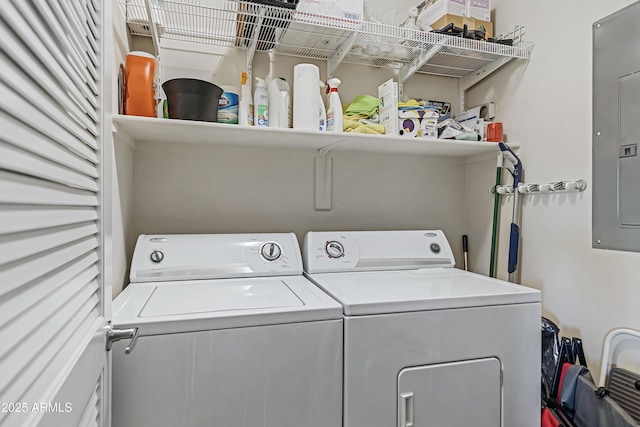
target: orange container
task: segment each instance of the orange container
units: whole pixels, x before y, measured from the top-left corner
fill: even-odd
[[[156,117],[156,85],[157,61],[154,56],[146,52],[134,51],[126,55],[126,91],[125,114],[130,115],[152,117]]]
[[[502,122],[497,122],[493,123],[489,123],[487,126],[486,137],[487,141],[492,142],[501,142],[503,139],[503,126]]]

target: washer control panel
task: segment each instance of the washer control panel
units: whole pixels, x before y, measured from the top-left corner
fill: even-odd
[[[302,263],[297,237],[292,233],[258,234],[179,235],[152,236],[144,235],[139,237],[134,251],[130,278],[132,282],[142,282],[269,276],[302,275]]]
[[[310,273],[343,272],[351,271],[397,270],[442,267],[452,267],[456,264],[448,241],[441,230],[424,230],[422,231],[369,231],[347,232],[309,232],[305,237],[303,248],[303,260],[305,272]]]

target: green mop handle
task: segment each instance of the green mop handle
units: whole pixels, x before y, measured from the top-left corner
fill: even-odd
[[[501,183],[502,177],[503,155],[500,150],[497,157],[496,177],[494,189],[494,203],[493,218],[491,242],[490,263],[490,277],[496,277],[495,268],[497,245],[497,239],[499,220],[500,198],[497,188]]]

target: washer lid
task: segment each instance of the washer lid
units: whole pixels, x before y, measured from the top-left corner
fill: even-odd
[[[157,286],[151,295],[140,313],[140,317],[152,317],[238,310],[261,309],[270,309],[280,307],[293,307],[305,305],[281,280],[255,281],[250,281],[231,282],[223,283],[213,286],[209,282],[201,283],[193,283],[177,286]]]
[[[451,268],[430,268],[410,271],[389,271],[313,274],[307,276],[342,304],[346,315],[361,315],[461,308],[538,302],[542,299],[540,291],[522,286]]]
[[[342,318],[342,307],[322,291],[302,276],[284,276],[278,277],[169,282],[132,283],[115,299],[113,324],[119,327],[138,327],[138,335],[151,335],[169,333],[176,333],[323,320]]]

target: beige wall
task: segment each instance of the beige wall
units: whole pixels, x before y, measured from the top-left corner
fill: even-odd
[[[540,182],[583,177],[591,185],[591,113],[592,62],[591,23],[629,4],[630,0],[600,1],[554,1],[492,0],[498,32],[505,32],[515,24],[527,24],[529,39],[536,42],[529,64],[511,64],[473,89],[468,98],[468,105],[489,101],[496,101],[509,141],[522,144],[519,154],[525,167],[525,177],[527,182]],[[585,193],[524,197],[522,220],[521,283],[543,290],[543,313],[558,323],[565,335],[582,337],[585,343],[587,356],[593,367],[599,363],[604,335],[614,327],[632,327],[640,330],[640,290],[638,270],[640,254],[591,249],[591,191],[590,187]],[[467,228],[473,242],[482,242],[473,259],[473,268],[482,273],[488,272],[492,202],[485,190],[493,184],[495,173],[495,160],[470,165],[467,170]],[[500,275],[506,277],[508,234],[507,226],[511,219],[511,200],[503,200],[500,256]]]
[[[440,160],[417,156],[409,156],[338,152],[333,154],[333,209],[329,211],[314,211],[314,151],[300,150],[169,144],[138,143],[135,154],[134,191],[134,233],[194,233],[295,232],[300,240],[308,230],[342,230],[443,228],[458,250],[464,224],[464,164],[457,160]]]

